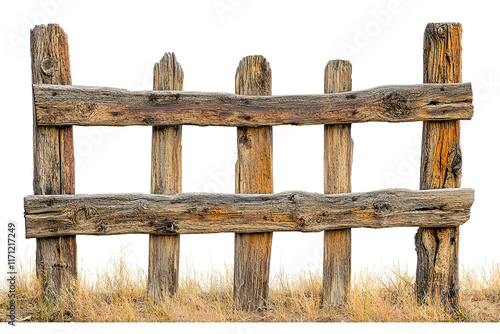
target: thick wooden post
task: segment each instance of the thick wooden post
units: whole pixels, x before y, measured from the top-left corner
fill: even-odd
[[[416,275],[416,290],[417,296],[421,302],[437,300],[454,308],[458,307],[459,295],[458,277],[459,273],[458,259],[459,227],[451,228],[419,228],[415,238],[418,259]],[[460,121],[431,121],[423,123],[420,189],[459,188],[461,181],[461,174],[462,158],[460,146]],[[426,26],[424,41],[424,83],[461,83],[461,44],[462,28],[459,23],[431,23]]]
[[[75,190],[73,130],[71,126],[58,127],[42,126],[37,126],[34,120],[33,134],[34,164],[34,177],[33,186],[35,195],[62,194],[74,194]],[[77,260],[76,235],[67,237],[54,237],[37,239],[36,260],[36,269],[37,277],[42,283],[46,297],[53,303],[57,302],[61,294],[73,288],[77,278]],[[55,24],[49,24],[48,26],[42,25],[35,26],[31,31],[31,50],[32,84],[56,84],[71,85],[71,76],[67,36],[61,27]]]
[[[182,130],[181,126],[152,126],[152,154],[151,177],[151,194],[173,194],[182,192],[182,152],[181,148]],[[150,235],[149,250],[148,283],[148,290],[153,302],[161,301],[166,296],[175,294],[178,286],[180,236],[170,236]],[[176,59],[174,53],[166,53],[162,59],[154,67],[154,90],[183,90],[183,69]]]
[[[269,271],[272,240],[272,233],[254,233],[246,234],[236,233],[235,239],[234,288],[234,297],[238,307],[245,309],[258,309],[265,306],[268,295]],[[237,134],[238,160],[236,164],[236,193],[253,193],[260,194],[273,193],[272,152],[272,127],[267,126],[253,128],[237,127]],[[249,56],[241,60],[236,75],[236,93],[244,95],[271,95],[271,70],[269,64],[263,56]]]
[[[351,275],[351,229],[346,229],[325,231],[324,236],[323,295],[324,304],[338,305],[343,303],[346,299],[349,291]],[[324,125],[324,194],[334,194],[351,192],[351,178],[353,151],[353,142],[351,136],[351,124],[338,125]],[[325,69],[325,80],[324,93],[332,93],[343,92],[352,90],[352,67],[350,61],[340,60],[329,61]]]

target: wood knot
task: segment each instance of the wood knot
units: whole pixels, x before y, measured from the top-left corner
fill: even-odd
[[[385,213],[391,211],[392,207],[389,203],[381,202],[377,203],[374,203],[373,206],[374,210],[379,213]]]
[[[304,229],[308,227],[308,224],[305,218],[303,217],[298,217],[298,226],[300,229],[300,230],[304,231]]]
[[[145,201],[140,201],[139,206],[141,210],[147,210],[149,209],[149,205],[148,205],[147,201],[143,200]]]
[[[241,146],[245,147],[249,147],[251,142],[250,138],[245,134],[242,135],[238,137],[238,144]]]
[[[96,210],[93,208],[88,207],[84,207],[76,210],[74,214],[73,221],[74,224],[83,224],[87,220],[96,214]]]
[[[95,230],[96,232],[101,234],[106,232],[107,231],[107,227],[104,223],[100,223],[96,225]]]
[[[177,226],[175,225],[175,221],[173,220],[166,220],[165,222],[164,220],[165,232],[165,233],[169,234],[171,233],[175,233],[176,229],[177,231]]]
[[[390,92],[384,95],[382,102],[382,105],[386,112],[393,115],[397,118],[403,118],[409,116],[411,112],[411,109],[408,104],[409,94],[406,92],[398,91]]]
[[[89,118],[96,114],[97,110],[97,104],[93,103],[77,102],[75,105],[75,109],[85,118]]]
[[[456,175],[460,174],[462,167],[462,156],[460,148],[457,148],[456,150],[452,152],[453,156],[451,163],[451,171]]]
[[[40,66],[43,73],[48,76],[53,76],[54,74],[54,70],[55,62],[52,57],[47,57],[43,59]]]
[[[442,36],[444,36],[446,33],[445,25],[438,25],[436,29],[436,31],[437,35]]]
[[[74,222],[78,224],[80,224],[84,222],[86,217],[86,213],[85,208],[84,208],[76,211]]]
[[[147,116],[143,118],[143,122],[148,125],[150,125],[154,124],[155,120],[153,117]]]

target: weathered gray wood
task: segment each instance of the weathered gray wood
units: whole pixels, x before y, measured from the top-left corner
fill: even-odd
[[[172,126],[152,126],[152,153],[151,176],[151,194],[173,194],[182,192],[182,152],[181,148],[182,130],[181,126],[176,125]],[[148,287],[148,291],[154,303],[162,302],[165,296],[175,294],[178,286],[179,275],[180,241],[180,235],[169,236],[150,235],[149,244]],[[173,53],[166,53],[162,59],[154,65],[154,90],[175,90],[179,91],[183,89],[183,71]]]
[[[236,233],[249,233],[279,231],[317,232],[336,229],[365,227],[370,228],[381,228],[411,226],[436,227],[459,226],[469,219],[469,211],[474,199],[473,189],[449,189],[416,191],[401,189],[390,189],[363,193],[334,194],[330,195],[302,192],[286,192],[275,194],[231,194],[185,193],[168,195],[144,194],[55,195],[26,196],[25,203],[26,238],[62,236],[81,234],[92,235],[107,235],[133,233],[142,233],[164,235],[231,232]]]
[[[339,305],[346,301],[350,287],[351,271],[351,229],[340,229],[331,231],[325,231],[324,236],[323,293],[323,304]],[[353,141],[351,137],[351,124],[336,124],[334,125],[325,125],[324,130],[324,190],[325,194],[347,193],[351,192],[351,178],[353,151]],[[330,93],[344,92],[352,90],[352,66],[349,61],[341,60],[335,60],[328,63],[325,69],[325,82],[324,93]]]
[[[235,233],[234,275],[234,299],[239,308],[250,310],[255,310],[265,307],[268,299],[271,251],[272,247],[272,233],[265,233]],[[271,126],[251,127],[237,127],[237,139],[238,159],[236,163],[235,183],[236,193],[257,194],[269,194],[273,192],[272,149],[273,145],[272,136],[273,132]],[[270,65],[263,56],[249,56],[241,59],[236,73],[235,84],[236,94],[260,96],[268,96],[272,94],[272,79]],[[253,217],[249,217],[248,223],[252,224]]]
[[[421,301],[439,301],[454,308],[458,308],[459,298],[459,262],[458,257],[459,227],[451,228],[419,228],[415,238],[417,255],[416,286],[417,297]],[[461,183],[462,157],[460,146],[460,121],[447,121],[445,122],[424,122],[423,126],[420,189],[459,188]],[[424,83],[461,83],[461,44],[462,28],[460,23],[431,23],[426,26],[424,41]]]
[[[140,125],[162,125],[239,126],[252,127],[289,124],[298,125],[355,123],[376,121],[395,122],[465,119],[469,119],[473,116],[472,93],[471,84],[428,84],[418,85],[384,86],[361,91],[316,95],[264,96],[247,96],[222,93],[207,93],[168,91],[144,91],[140,92],[98,87],[34,85],[34,99],[37,123],[41,125],[85,125],[89,126],[102,125],[117,126]]]
[[[58,194],[74,194],[75,190],[73,136],[72,126],[55,127],[37,125],[34,111],[33,140],[34,164],[34,175],[33,186],[35,195]],[[49,24],[48,26],[42,25],[35,26],[31,31],[30,41],[31,53],[32,84],[71,85],[71,76],[67,37],[64,31],[57,24]],[[77,279],[76,236],[37,239],[36,258],[36,269],[37,277],[41,281],[46,297],[53,303],[57,302],[61,293],[72,289]]]

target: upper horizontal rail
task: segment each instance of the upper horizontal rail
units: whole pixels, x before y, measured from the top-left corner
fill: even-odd
[[[470,82],[461,84],[431,84],[384,86],[358,91],[316,95],[252,96],[221,93],[209,93],[174,91],[132,91],[110,88],[63,85],[33,85],[36,120],[39,125],[121,126],[142,125],[188,125],[211,126],[240,126],[253,127],[269,125],[296,125],[335,124],[379,121],[384,122],[398,122],[469,119],[473,116],[472,91]]]
[[[473,189],[449,189],[414,191],[402,189],[390,189],[371,192],[328,195],[303,192],[286,192],[275,194],[228,194],[182,193],[170,195],[126,194],[80,195],[47,195],[27,196],[24,201],[27,238],[37,238],[83,234],[92,235],[106,235],[136,233],[171,235],[191,233],[209,233],[230,232],[243,233],[285,231],[317,232],[327,230],[362,227],[376,228],[410,226],[433,227],[459,226],[469,220],[469,210],[474,200]]]

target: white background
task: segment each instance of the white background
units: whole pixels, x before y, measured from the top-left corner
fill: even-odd
[[[463,266],[478,269],[500,261],[498,198],[498,114],[500,80],[497,11],[494,1],[388,1],[278,1],[238,0],[160,1],[29,0],[4,2],[0,11],[2,78],[1,82],[2,119],[0,123],[1,193],[0,268],[6,265],[6,223],[13,220],[19,225],[18,258],[34,267],[35,241],[24,239],[23,197],[32,193],[32,107],[29,41],[29,29],[40,23],[59,23],[68,34],[73,84],[143,90],[152,89],[152,67],[165,53],[174,51],[185,72],[184,91],[234,92],[234,75],[240,59],[248,55],[263,54],[272,67],[273,94],[322,94],[325,64],[332,59],[349,59],[353,66],[353,89],[358,90],[386,84],[416,84],[422,82],[422,49],[423,33],[427,23],[456,21],[463,23],[463,82],[473,83],[475,112],[473,121],[462,121],[463,178],[461,186],[475,188],[476,196],[471,219],[461,228],[460,261]],[[151,131],[150,127],[107,128],[75,128],[76,193],[150,192]],[[356,124],[352,127],[354,143],[353,192],[395,187],[418,189],[422,123]],[[234,164],[236,160],[236,128],[205,128],[185,126],[183,130],[183,191],[234,192]],[[274,127],[274,192],[289,190],[323,192],[323,126],[283,127]],[[414,227],[378,230],[354,229],[352,262],[354,274],[366,269],[378,271],[399,266],[411,272],[415,271]],[[125,235],[104,237],[78,236],[78,267],[90,279],[121,253],[133,267],[147,271],[148,235]],[[290,273],[310,269],[319,271],[322,267],[322,233],[307,234],[284,232],[274,234],[271,264],[273,274],[279,271]],[[192,268],[201,273],[233,263],[234,234],[181,236],[181,269]]]

